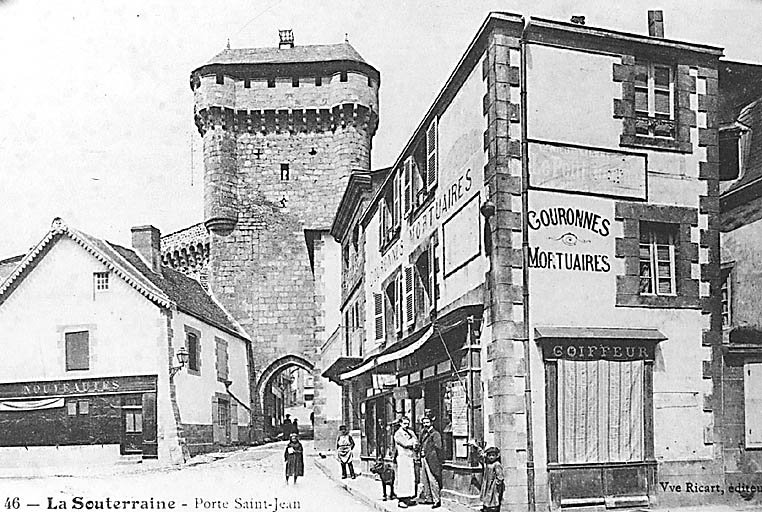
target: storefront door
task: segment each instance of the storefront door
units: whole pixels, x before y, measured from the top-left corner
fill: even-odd
[[[126,395],[122,397],[122,435],[121,454],[142,453],[143,437],[143,408],[141,395]]]

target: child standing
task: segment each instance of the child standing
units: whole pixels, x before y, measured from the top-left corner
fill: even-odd
[[[355,446],[355,443],[344,424],[339,427],[339,433],[336,444],[337,448],[337,457],[341,465],[342,479],[347,479],[347,468],[349,471],[349,476],[354,480],[356,477],[353,466],[352,457],[353,459],[353,450]]]
[[[298,476],[303,476],[304,474],[303,447],[299,441],[297,434],[291,432],[289,442],[286,447],[284,457],[286,464],[285,470],[286,482],[287,483],[290,476],[293,476],[294,484],[296,483]]]
[[[502,465],[500,461],[500,450],[496,447],[490,447],[484,450],[474,441],[468,443],[477,450],[481,462],[483,466],[483,476],[480,497],[482,505],[482,512],[500,512],[504,488],[504,473]]]

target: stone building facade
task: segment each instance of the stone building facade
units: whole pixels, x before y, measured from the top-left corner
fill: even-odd
[[[635,507],[697,503],[721,499],[720,494],[677,494],[659,486],[657,481],[690,481],[703,488],[721,478],[724,440],[718,381],[721,356],[719,241],[718,48],[666,39],[658,30],[646,36],[504,13],[491,13],[358,221],[352,208],[340,209],[343,245],[351,244],[353,224],[359,225],[363,266],[363,358],[336,376],[360,401],[363,460],[392,456],[391,435],[400,414],[417,421],[430,409],[444,438],[444,496],[474,506],[478,500],[477,476],[482,469],[465,443],[472,438],[500,448],[506,475],[505,507],[518,509]],[[350,270],[343,274],[348,289],[357,281]],[[654,15],[650,27],[662,27]]]
[[[210,234],[208,287],[252,336],[258,395],[264,400],[271,376],[292,365],[313,371],[318,349],[339,324],[338,297],[339,248],[329,231],[341,195],[353,170],[370,170],[371,141],[377,127],[379,74],[349,45],[295,46],[291,43],[276,49],[227,49],[191,73],[191,84],[195,97],[195,122],[203,139],[205,176],[205,225]],[[315,395],[316,429],[321,429],[321,395],[318,381]],[[260,427],[271,429],[275,426],[270,418]]]

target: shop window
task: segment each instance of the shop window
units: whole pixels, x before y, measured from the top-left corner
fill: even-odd
[[[635,94],[636,134],[641,135],[661,137],[675,137],[676,129],[674,110],[674,72],[671,66],[649,62],[637,61],[635,67],[634,88]]]
[[[95,291],[105,291],[109,289],[109,272],[96,272],[93,274],[94,280],[94,287]]]
[[[376,441],[376,422],[375,403],[370,401],[365,403],[365,429],[364,429],[367,448],[367,455],[371,457],[378,457],[378,449]]]
[[[188,351],[189,356],[188,363],[188,368],[189,372],[194,372],[198,375],[200,373],[201,361],[200,339],[199,341],[200,334],[196,331],[187,332],[189,328],[186,326],[186,348]]]
[[[216,354],[217,380],[223,382],[227,381],[229,377],[228,348],[228,344],[226,340],[219,338],[215,338]]]
[[[453,460],[453,433],[452,410],[452,391],[454,386],[462,385],[456,381],[447,381],[440,383],[439,396],[441,396],[440,413],[440,424],[443,447],[443,456],[445,460]]]
[[[643,360],[618,362],[604,360],[588,361],[559,360],[557,364],[558,448],[558,463],[628,462],[644,460],[644,364]]]
[[[66,371],[89,370],[89,331],[82,331],[78,332],[73,332],[65,333]]]
[[[675,254],[676,225],[643,222],[640,226],[640,233],[639,256],[640,293],[651,295],[676,295]]]
[[[744,400],[745,422],[745,444],[746,448],[762,448],[762,363],[746,363],[744,366]]]
[[[125,429],[125,433],[130,434],[138,434],[143,432],[143,424],[142,409],[132,408],[125,408],[124,411]]]
[[[731,282],[732,272],[732,267],[731,267],[721,269],[721,277],[722,281],[721,290],[722,318],[722,324],[723,328],[730,327],[732,322],[732,286]]]

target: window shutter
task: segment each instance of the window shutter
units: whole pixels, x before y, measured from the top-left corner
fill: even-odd
[[[427,189],[429,189],[435,185],[437,180],[437,169],[438,165],[437,156],[437,120],[435,118],[430,125],[427,131],[426,142],[427,166],[427,175],[425,180]]]
[[[406,325],[410,325],[414,323],[415,319],[414,300],[414,270],[412,266],[409,266],[404,268],[405,276],[404,274],[405,302],[405,311]]]
[[[404,199],[404,211],[406,215],[411,209],[412,205],[411,197],[412,199],[412,187],[411,183],[412,179],[412,157],[410,157],[404,161],[403,170],[404,178],[403,176]]]
[[[374,293],[374,309],[375,331],[375,340],[382,340],[384,337],[384,305],[383,294],[379,293]]]
[[[213,397],[211,405],[212,405],[212,415],[213,437],[213,442],[219,443],[221,439],[221,430],[219,424],[219,418],[218,401],[217,397]]]
[[[395,296],[395,302],[394,321],[395,332],[399,332],[402,328],[403,319],[402,321],[404,296],[402,286],[402,276],[401,272],[398,272],[394,280]]]
[[[395,229],[400,224],[401,214],[401,201],[400,197],[401,187],[401,182],[399,170],[395,170],[394,180],[393,187],[393,215],[392,224]]]
[[[745,439],[747,448],[758,448],[762,447],[762,363],[746,363],[744,366],[744,379]]]
[[[231,442],[239,442],[238,429],[238,410],[237,403],[231,401],[230,406],[231,431]]]
[[[437,298],[436,288],[436,281],[435,277],[436,271],[436,246],[432,243],[429,247],[428,251],[429,265],[428,264],[429,275],[427,276],[429,283],[430,299],[432,307],[433,307],[435,299]]]

